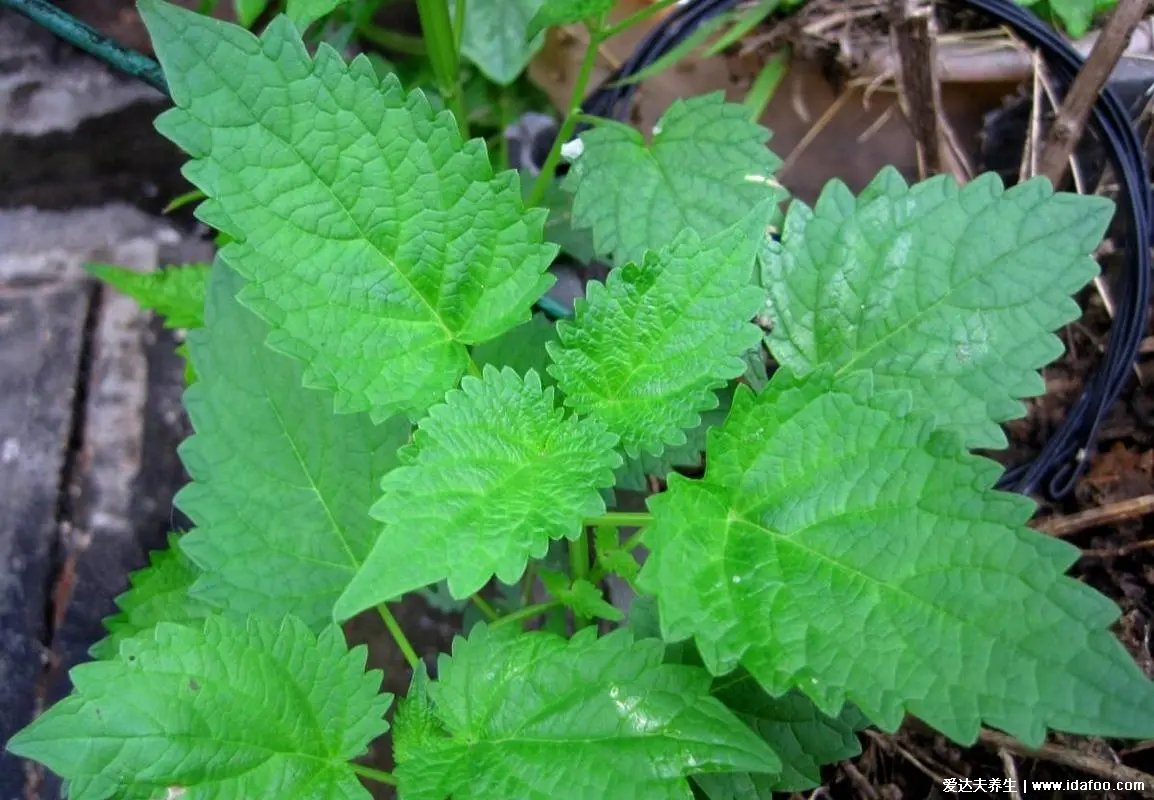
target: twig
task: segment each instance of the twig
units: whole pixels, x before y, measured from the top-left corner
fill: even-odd
[[[941,172],[944,161],[939,121],[942,117],[940,87],[936,75],[937,60],[932,19],[928,8],[912,8],[913,0],[890,0],[890,25],[900,63],[899,74],[900,100],[915,140],[919,172],[923,178]]]
[[[879,800],[879,796],[876,790],[859,770],[849,761],[843,761],[840,765],[842,770],[856,791],[859,797],[867,798],[867,800]]]
[[[1125,781],[1138,783],[1147,787],[1142,793],[1146,796],[1154,796],[1154,776],[1136,769],[1052,743],[1048,743],[1037,749],[1027,747],[1011,737],[999,732],[983,729],[979,735],[979,741],[984,745],[996,751],[1004,750],[1023,757],[1032,758],[1058,764],[1116,782]]]
[[[1052,517],[1042,521],[1033,527],[1038,530],[1056,537],[1067,537],[1088,529],[1107,525],[1126,520],[1138,518],[1154,512],[1154,494],[1146,494],[1138,497],[1120,501],[1067,516]]]
[[[1148,8],[1148,0],[1120,0],[1108,20],[1084,65],[1073,82],[1048,133],[1039,161],[1038,174],[1047,176],[1056,187],[1065,174],[1069,159],[1082,135],[1089,113],[1106,81]]]
[[[820,133],[842,109],[852,96],[851,91],[843,91],[825,110],[816,122],[811,126],[785,159],[782,165],[777,172],[779,177],[792,167],[800,156]]]
[[[1082,557],[1103,558],[1113,558],[1122,557],[1141,550],[1154,548],[1154,539],[1148,539],[1113,548],[1109,548],[1082,550]]]
[[[1019,784],[1019,777],[1016,765],[1011,754],[1005,747],[998,748],[998,753],[1003,765],[1004,772],[1009,783],[1012,800],[1022,800],[1021,794],[1018,788]]]

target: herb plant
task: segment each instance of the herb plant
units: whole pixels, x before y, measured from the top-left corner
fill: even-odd
[[[1061,350],[1053,331],[1079,313],[1070,295],[1094,276],[1093,253],[1112,214],[1105,199],[1055,193],[1040,179],[1007,190],[991,175],[960,188],[945,177],[910,186],[888,169],[857,196],[835,181],[812,208],[784,200],[764,131],[718,97],[694,98],[670,108],[652,142],[609,122],[583,132],[565,188],[575,193],[573,216],[615,267],[556,329],[531,313],[558,248],[542,239],[546,210],[526,205],[516,173],[494,173],[483,142],[462,138],[460,121],[359,57],[347,64],[328,46],[310,56],[289,19],[277,17],[262,36],[153,0],[140,3],[177,105],[156,124],[191,156],[185,173],[206,197],[197,214],[228,238],[209,275],[203,319],[178,302],[196,375],[185,402],[196,432],[180,451],[192,479],[176,501],[196,525],[136,576],[92,662],[71,672],[75,691],[8,743],[65,777],[71,798],[367,798],[362,780],[395,784],[405,800],[755,798],[816,785],[821,764],[857,753],[855,730],[870,724],[893,731],[909,713],[964,744],[987,723],[1036,746],[1050,729],[1107,736],[1154,737],[1154,689],[1109,630],[1118,608],[1066,573],[1078,550],[1025,527],[1033,503],[992,489],[1001,467],[968,450],[1004,444],[999,423],[1022,414],[1020,399],[1043,391],[1037,370]],[[374,608],[413,667],[413,685],[392,713],[392,774],[355,761],[388,727],[379,673],[365,671],[365,649],[347,648],[339,623]],[[485,613],[429,671],[401,631],[389,604],[436,584]],[[606,1],[547,0],[530,29],[585,19],[593,49],[610,32]],[[669,480],[642,513],[606,508],[640,474]],[[626,614],[601,593],[610,574],[639,592]],[[496,609],[482,592],[495,584],[522,605]],[[766,344],[780,365],[770,379],[753,367]],[[554,180],[550,167],[528,192],[535,204]],[[164,283],[197,296],[197,275]],[[705,474],[686,478],[672,468],[702,461]],[[573,131],[580,111],[575,100],[562,128]],[[550,630],[525,630],[544,615]]]

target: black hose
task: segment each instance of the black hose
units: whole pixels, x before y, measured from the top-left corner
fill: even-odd
[[[1127,382],[1145,331],[1151,286],[1152,201],[1146,157],[1131,119],[1115,93],[1106,87],[1095,102],[1088,128],[1098,135],[1122,185],[1118,204],[1127,221],[1123,237],[1125,265],[1116,289],[1116,309],[1107,347],[1066,418],[1033,461],[1010,468],[999,481],[999,488],[1026,494],[1039,492],[1055,499],[1067,495],[1087,468],[1096,446],[1100,426]],[[626,61],[587,98],[583,107],[587,113],[623,119],[638,85],[622,82],[650,65],[692,34],[702,23],[735,7],[741,0],[689,0],[655,26]],[[1059,89],[1064,92],[1082,67],[1083,59],[1061,36],[1027,10],[1007,0],[957,0],[957,4],[976,9],[1012,29],[1025,42],[1039,50]]]

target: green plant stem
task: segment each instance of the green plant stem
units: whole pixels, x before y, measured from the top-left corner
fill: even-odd
[[[463,140],[469,138],[468,120],[460,87],[458,40],[453,28],[446,0],[417,0],[418,13],[429,59],[443,99],[455,117]]]
[[[561,148],[572,136],[581,112],[580,105],[583,99],[596,62],[598,48],[602,40],[597,28],[591,26],[589,43],[576,77],[566,114],[544,164],[534,183],[526,202],[529,207],[539,205],[555,175],[561,156]]]
[[[621,33],[644,21],[650,17],[679,2],[679,0],[661,0],[636,12],[625,19],[605,29],[600,36],[601,42]]]
[[[521,592],[521,606],[528,606],[532,597],[536,580],[537,566],[536,562],[531,561],[527,566],[526,571],[522,579]]]
[[[0,0],[0,7],[7,7],[27,17],[65,41],[90,54],[107,64],[152,86],[167,95],[168,88],[160,66],[156,61],[134,51],[122,47],[79,20],[65,13],[47,0]]]
[[[455,49],[458,55],[458,60],[461,49],[463,33],[465,27],[466,7],[466,0],[457,0],[455,8],[454,18],[453,22],[454,30]]]
[[[490,627],[494,628],[505,625],[524,621],[548,612],[562,605],[559,601],[554,600],[546,602],[539,603],[524,607],[502,617],[493,623]]]
[[[477,378],[482,378],[482,371],[475,361],[470,356],[467,367],[468,374]]]
[[[652,523],[652,515],[648,512],[611,512],[599,516],[587,518],[583,521],[583,525],[587,527],[610,526],[618,528],[625,527],[642,527]]]
[[[361,22],[356,25],[356,33],[366,40],[381,47],[403,54],[419,56],[425,55],[427,51],[424,41],[420,38],[385,29],[371,22]]]
[[[375,606],[388,631],[402,653],[410,668],[415,671],[420,666],[420,660],[415,650],[408,640],[395,617],[384,603]]]
[[[496,621],[501,616],[491,604],[486,601],[479,593],[475,593],[469,597],[471,601],[489,621]]]
[[[351,767],[354,773],[375,782],[392,786],[397,786],[397,780],[392,773],[355,763],[351,763]]]
[[[575,540],[570,540],[568,544],[570,565],[570,576],[573,582],[587,579],[590,572],[590,561],[588,529],[583,527],[580,536]],[[575,628],[579,630],[589,625],[591,621],[589,618],[574,611],[573,616]]]
[[[621,545],[620,549],[624,551],[629,552],[638,547],[642,543],[645,531],[643,529],[638,531],[627,539]]]

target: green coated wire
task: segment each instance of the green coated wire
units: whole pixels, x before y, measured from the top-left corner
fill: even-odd
[[[0,7],[7,7],[27,17],[65,41],[89,53],[115,69],[141,80],[167,95],[168,88],[160,66],[156,61],[132,50],[122,47],[84,23],[44,0],[0,0]]]

